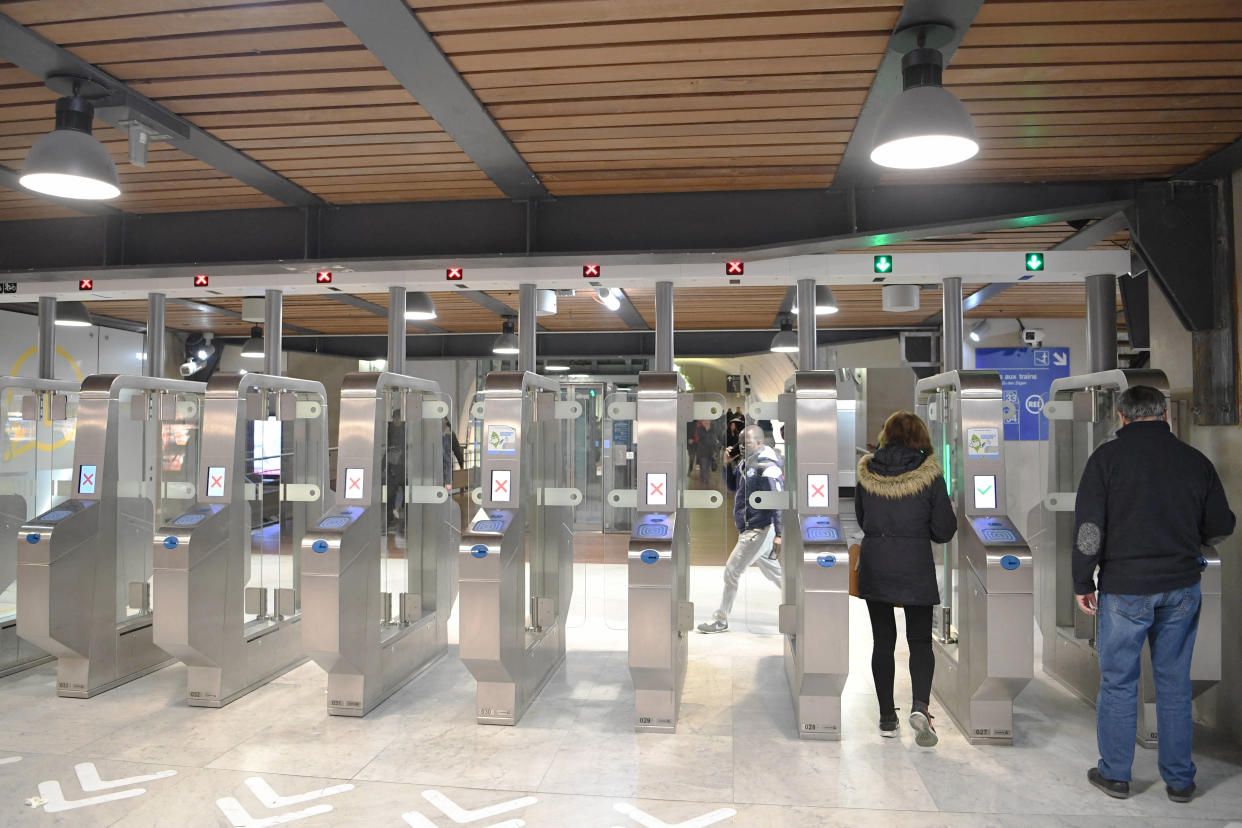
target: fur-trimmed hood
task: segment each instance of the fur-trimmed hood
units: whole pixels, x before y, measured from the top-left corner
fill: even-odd
[[[879,497],[895,499],[919,493],[929,487],[935,479],[942,474],[942,469],[934,455],[927,455],[918,466],[910,470],[894,475],[877,474],[870,467],[874,454],[866,454],[859,460],[857,468],[857,480],[869,493]]]

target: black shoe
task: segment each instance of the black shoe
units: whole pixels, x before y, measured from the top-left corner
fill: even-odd
[[[1191,801],[1196,791],[1196,784],[1192,782],[1187,786],[1180,789],[1176,789],[1171,786],[1166,785],[1166,792],[1170,801],[1181,803],[1186,803]]]
[[[881,715],[879,722],[880,736],[887,738],[894,738],[898,735],[897,730],[899,725],[899,721],[895,708],[893,713],[888,715]]]
[[[728,625],[727,621],[723,619],[713,618],[712,620],[699,624],[697,628],[700,633],[708,634],[728,632]]]
[[[1096,766],[1087,771],[1087,777],[1090,783],[1111,797],[1121,799],[1129,798],[1130,794],[1129,782],[1125,781],[1118,781],[1105,778]]]

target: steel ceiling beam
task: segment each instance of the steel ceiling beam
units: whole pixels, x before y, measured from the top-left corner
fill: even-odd
[[[136,121],[162,136],[160,140],[284,204],[295,206],[323,205],[322,199],[182,118],[163,106],[133,90],[122,81],[22,25],[8,16],[0,14],[0,58],[16,65],[46,82],[50,77],[69,75],[85,78],[111,91],[107,97],[94,101],[96,117],[129,134],[122,122]],[[49,121],[53,113],[49,103]]]
[[[167,297],[165,301],[183,306],[201,313],[221,315],[235,319],[242,320],[244,315],[240,312],[210,304],[176,297]],[[323,335],[320,331],[292,324],[286,321],[282,323],[282,327],[289,330],[302,335]],[[260,323],[244,320],[253,325],[257,325],[261,327]]]
[[[549,193],[436,43],[404,0],[323,0],[327,5],[506,196],[515,199],[547,198]]]
[[[1242,167],[1242,137],[1201,161],[1172,176],[1172,180],[1211,180],[1221,178],[1227,178]]]
[[[617,316],[623,320],[632,331],[644,331],[651,330],[650,327],[636,309],[623,289],[617,289],[617,296],[621,305],[616,312]]]
[[[564,266],[585,255],[602,264],[685,264],[721,261],[728,256],[757,260],[859,249],[927,238],[1023,227],[1113,214],[1132,202],[1138,184],[1106,182],[884,186],[856,193],[803,190],[566,197],[537,204],[537,245],[527,253],[528,211],[510,201],[496,200],[342,206],[322,210],[312,228],[299,208],[273,208],[128,216],[118,227],[123,236],[108,248],[105,217],[0,222],[0,272],[22,272],[27,281],[71,276],[86,268],[100,278],[110,272],[153,279],[186,277],[174,270],[179,264],[219,274],[247,275],[304,269],[310,279],[316,270],[408,270],[447,265],[465,266],[468,285],[471,266]]]
[[[893,41],[890,37],[890,44],[878,69],[830,186],[833,190],[870,186],[876,182],[883,170],[871,161],[870,157],[876,125],[883,108],[902,91],[901,53],[893,50]],[[950,24],[954,30],[953,39],[940,49],[946,68],[984,0],[907,0],[894,27],[894,35],[906,28],[923,23]]]
[[[502,317],[512,316],[516,325],[518,310],[493,297],[482,291],[463,291],[460,295],[472,301],[482,307]],[[536,330],[541,333],[547,330],[542,324],[536,323]],[[487,334],[494,339],[495,335]]]

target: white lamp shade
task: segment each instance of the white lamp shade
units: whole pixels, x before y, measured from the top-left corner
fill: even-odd
[[[23,187],[42,194],[71,199],[101,200],[114,198],[120,194],[118,175],[114,162],[102,144],[91,135],[74,129],[57,129],[41,137],[27,154],[19,182]]]
[[[798,352],[799,348],[798,339],[796,334],[790,327],[783,327],[774,337],[770,345],[770,351],[780,353],[789,353]]]
[[[918,285],[910,284],[894,284],[882,286],[882,307],[885,312],[904,312],[915,311],[920,308],[920,293]]]
[[[904,91],[886,105],[877,122],[870,160],[881,166],[900,169],[928,169],[960,163],[974,156],[979,148],[970,115],[957,97],[940,86],[919,86]]]
[[[406,303],[405,318],[409,320],[428,320],[436,318],[436,312],[433,300],[427,292],[415,291],[406,294]]]
[[[492,350],[493,354],[508,355],[512,355],[520,353],[519,341],[517,335],[511,332],[503,332],[498,336],[493,345]]]
[[[264,358],[264,344],[261,335],[261,329],[257,328],[252,328],[251,335],[242,346],[241,355],[244,358]]]
[[[558,306],[556,291],[551,289],[541,289],[536,292],[536,317],[543,317],[556,315]]]
[[[815,290],[815,311],[816,315],[829,315],[839,312],[839,306],[830,287],[826,285],[816,285]],[[795,299],[795,304],[791,312],[797,314],[799,310]]]

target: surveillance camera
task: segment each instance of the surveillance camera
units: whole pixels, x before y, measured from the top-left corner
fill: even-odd
[[[199,370],[199,366],[193,359],[179,365],[179,372],[184,377],[189,377]]]
[[[1031,347],[1037,348],[1042,346],[1044,339],[1045,333],[1042,329],[1024,328],[1022,331],[1022,338],[1023,342]]]

